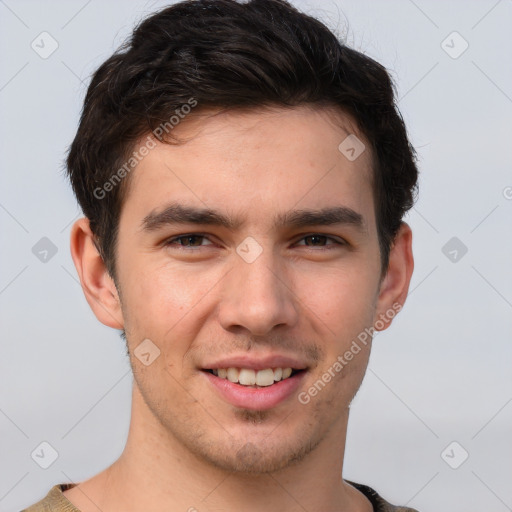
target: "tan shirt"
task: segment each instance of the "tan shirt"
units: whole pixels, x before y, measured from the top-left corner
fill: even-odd
[[[77,484],[61,484],[53,486],[45,498],[33,505],[20,512],[80,512],[63,494],[63,492],[75,486]],[[372,504],[375,512],[418,512],[417,510],[409,508],[393,506],[376,493],[372,488],[346,480],[346,481],[364,494]]]

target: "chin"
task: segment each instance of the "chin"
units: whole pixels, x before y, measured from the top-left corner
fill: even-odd
[[[314,440],[310,437],[306,439],[302,436],[291,443],[293,435],[277,437],[271,433],[264,436],[258,435],[251,436],[244,431],[244,435],[240,435],[240,440],[232,441],[229,447],[221,443],[204,447],[196,445],[194,450],[197,456],[214,466],[225,471],[251,475],[273,473],[283,470],[300,462],[317,447],[321,439]]]

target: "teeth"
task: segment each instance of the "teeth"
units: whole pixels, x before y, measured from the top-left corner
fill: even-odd
[[[238,382],[243,385],[255,385],[256,383],[256,374],[254,370],[250,369],[240,369],[239,373]]]
[[[255,383],[259,386],[269,386],[273,384],[274,382],[274,371],[271,369],[264,369],[266,370],[261,370],[256,373],[255,376]]]
[[[221,378],[227,379],[231,382],[247,386],[269,386],[279,381],[289,378],[292,373],[292,368],[269,368],[257,371],[250,369],[242,368],[240,369],[231,367],[226,369],[219,368],[212,370],[214,374]]]
[[[239,372],[238,369],[234,368],[228,368],[227,371],[227,378],[230,382],[237,383],[238,381],[239,376]]]

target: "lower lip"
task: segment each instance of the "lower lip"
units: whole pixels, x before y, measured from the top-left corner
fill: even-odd
[[[277,382],[270,386],[256,388],[244,386],[216,376],[206,371],[201,371],[209,381],[218,391],[223,399],[236,407],[252,410],[267,410],[277,406],[288,398],[297,391],[307,371],[302,371],[284,380]]]

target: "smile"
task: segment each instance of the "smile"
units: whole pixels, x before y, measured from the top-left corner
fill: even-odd
[[[275,407],[284,402],[299,391],[304,377],[307,373],[307,369],[294,369],[290,367],[282,368],[268,368],[257,371],[253,369],[229,367],[203,370],[201,374],[207,378],[215,393],[224,401],[236,407],[251,410],[267,410]]]
[[[297,372],[303,370],[295,370],[289,367],[285,368],[269,368],[256,371],[249,368],[237,368],[231,367],[229,368],[223,368],[206,370],[216,376],[222,379],[226,379],[233,383],[237,383],[244,386],[261,387],[265,387],[270,386],[277,382],[288,379]]]

